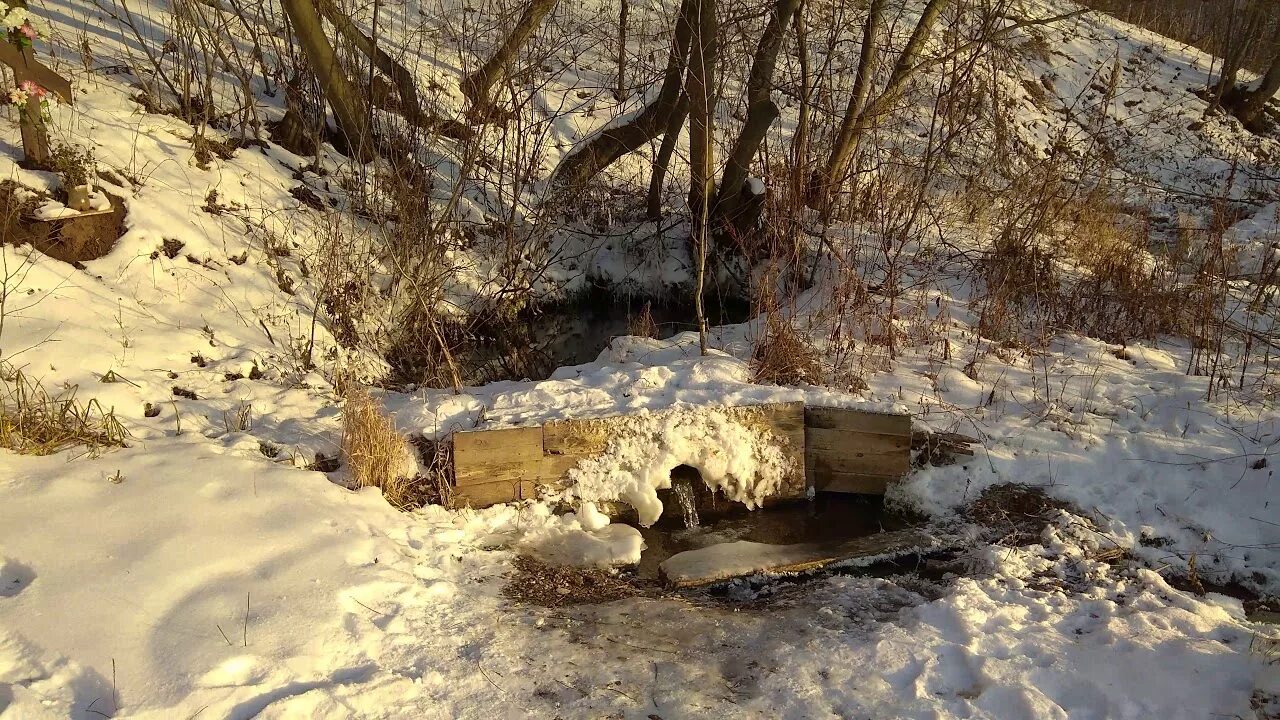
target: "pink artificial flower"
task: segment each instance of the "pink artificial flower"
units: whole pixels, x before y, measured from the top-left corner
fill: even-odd
[[[38,36],[37,30],[29,23],[25,23],[17,29],[30,40],[35,40]]]
[[[23,91],[38,98],[42,98],[49,94],[47,90],[33,81],[29,80],[25,80],[19,86]]]

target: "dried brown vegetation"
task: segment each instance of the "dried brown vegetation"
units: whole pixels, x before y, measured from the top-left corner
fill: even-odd
[[[48,392],[39,381],[29,377],[20,370],[10,370],[0,380],[0,446],[22,454],[48,455],[73,447],[84,447],[94,451],[112,447],[125,447],[128,434],[112,410],[105,410],[95,398],[83,403],[76,398],[77,388],[73,386],[55,394]]]

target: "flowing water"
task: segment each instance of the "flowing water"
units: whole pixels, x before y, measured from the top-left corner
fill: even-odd
[[[706,488],[673,479],[673,489],[662,493],[664,504],[668,509],[654,526],[640,529],[646,544],[638,570],[641,578],[657,578],[659,564],[674,554],[722,543],[742,540],[779,545],[807,543],[821,544],[834,543],[910,526],[917,520],[888,511],[880,497],[820,493],[812,500],[786,503],[752,511],[739,504],[721,500],[714,509],[708,506]],[[701,520],[691,525],[683,508],[681,487],[690,488],[701,501]]]
[[[680,508],[685,529],[697,528],[701,525],[692,483],[688,478],[687,479],[673,480],[672,493]]]

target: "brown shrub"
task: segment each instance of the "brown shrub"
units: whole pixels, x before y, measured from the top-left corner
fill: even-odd
[[[766,323],[765,334],[756,342],[752,356],[751,369],[753,382],[783,385],[818,384],[823,380],[823,373],[817,350],[802,337],[789,322],[774,314],[770,314]]]
[[[421,506],[420,495],[416,490],[418,474],[416,462],[405,437],[398,432],[392,419],[385,414],[380,404],[371,397],[366,388],[354,382],[346,382],[343,391],[345,402],[343,414],[342,454],[351,472],[353,488],[378,487],[389,503],[400,510]]]

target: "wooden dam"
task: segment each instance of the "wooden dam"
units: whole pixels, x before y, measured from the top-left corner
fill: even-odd
[[[696,412],[718,413],[760,432],[780,449],[790,468],[786,483],[770,500],[803,499],[812,491],[869,494],[884,494],[888,484],[906,475],[911,469],[913,443],[926,452],[937,443],[937,436],[912,433],[911,416],[846,408],[810,407],[799,401],[759,405],[699,407]],[[612,439],[629,431],[628,414],[595,418],[555,420],[538,425],[456,432],[453,436],[454,500],[459,505],[478,507],[537,497],[540,490],[563,488],[570,470],[585,459],[604,453]],[[953,453],[973,454],[951,436],[942,439]]]

